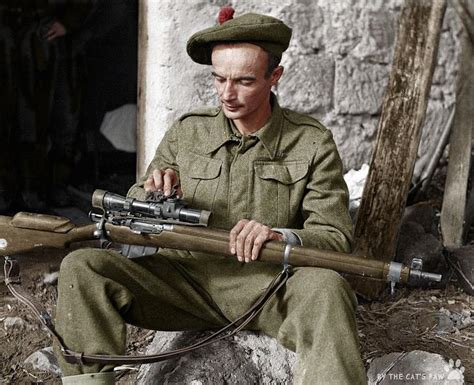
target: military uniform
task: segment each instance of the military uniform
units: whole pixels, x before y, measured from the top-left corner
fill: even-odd
[[[184,196],[193,207],[213,210],[212,226],[230,229],[240,218],[252,218],[274,227],[288,228],[298,236],[304,245],[340,251],[349,251],[352,225],[347,212],[347,191],[341,175],[341,162],[330,132],[314,119],[279,107],[274,97],[271,120],[254,135],[241,137],[219,108],[199,111],[184,115],[171,128],[160,145],[146,175],[154,169],[173,168],[179,173]],[[95,250],[80,250],[67,257],[61,269],[59,312],[56,325],[70,347],[79,351],[122,354],[125,347],[125,322],[153,329],[168,330],[206,329],[221,326],[245,312],[258,297],[281,267],[261,263],[241,264],[234,260],[209,258],[187,252],[162,250],[159,255],[131,261],[111,251]],[[286,288],[266,306],[249,328],[263,331],[298,353],[300,368],[296,377],[308,384],[324,383],[351,384],[364,383],[364,374],[359,355],[354,313],[356,300],[346,281],[333,271],[311,268],[298,268],[288,282]],[[95,372],[105,368],[62,365],[67,374],[79,374],[83,369]],[[143,199],[142,181],[130,189],[130,195]]]
[[[242,218],[254,219],[283,232],[288,241],[329,250],[350,251],[353,227],[348,212],[348,192],[342,177],[341,161],[330,132],[313,118],[280,107],[274,95],[271,95],[272,113],[268,122],[252,135],[242,136],[220,108],[200,110],[183,116],[167,131],[145,176],[129,190],[129,195],[143,199],[145,194],[142,187],[147,176],[155,169],[172,168],[178,172],[184,197],[194,208],[213,210],[211,226],[230,229]],[[196,253],[164,249],[154,256],[130,260],[113,251],[88,249],[76,251],[63,260],[59,284],[57,329],[71,349],[91,353],[124,354],[127,323],[158,330],[199,330],[221,327],[245,312],[257,299],[282,267],[261,262],[240,263],[235,259],[214,257]],[[315,268],[296,268],[287,283],[248,326],[249,330],[260,330],[278,340],[281,344],[297,353],[298,361],[294,383],[315,384],[366,384],[365,372],[360,356],[355,317],[356,299],[347,282],[334,271]],[[61,365],[67,384],[78,383],[86,379],[106,382],[111,367],[97,365],[83,366],[69,365],[62,361]],[[96,373],[85,377],[80,373]]]

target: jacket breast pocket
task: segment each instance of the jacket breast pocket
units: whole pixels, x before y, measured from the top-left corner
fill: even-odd
[[[219,177],[221,172],[222,162],[221,160],[214,159],[201,155],[193,153],[187,153],[178,156],[177,160],[180,170],[180,181],[184,199],[192,207],[200,209],[211,210],[214,202],[219,184]]]
[[[252,217],[261,222],[273,227],[289,227],[301,210],[301,206],[304,195],[309,166],[308,161],[303,160],[287,161],[254,161],[253,194],[250,195],[250,206],[252,209]]]

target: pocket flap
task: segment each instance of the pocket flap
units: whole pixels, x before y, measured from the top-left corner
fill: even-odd
[[[284,184],[292,184],[302,179],[307,175],[309,166],[307,161],[289,161],[287,162],[256,162],[254,166],[255,172],[259,178],[267,180],[275,180]]]
[[[222,161],[217,159],[213,159],[200,155],[192,153],[188,153],[185,157],[184,163],[185,163],[187,167],[182,169],[186,171],[189,177],[197,179],[213,179],[219,176],[222,164]]]

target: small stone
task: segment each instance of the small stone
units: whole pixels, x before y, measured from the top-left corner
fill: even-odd
[[[11,329],[16,329],[14,328],[21,329],[25,327],[25,322],[22,318],[18,317],[8,317],[4,319],[3,323],[6,330]]]
[[[439,312],[447,315],[450,316],[451,314],[450,310],[447,309],[443,307],[441,307],[439,311]]]
[[[446,302],[450,305],[454,305],[456,303],[455,300],[449,300]]]
[[[465,328],[471,325],[472,323],[473,325],[473,319],[469,317],[465,317],[467,318],[463,318],[461,322],[461,326],[464,328]]]
[[[54,272],[52,273],[48,273],[44,275],[43,283],[51,285],[53,285],[57,283],[59,275],[59,272]]]
[[[452,331],[454,326],[453,320],[447,315],[443,313],[439,313],[435,315],[436,321],[436,327],[435,329],[437,333],[447,333]]]
[[[58,376],[61,376],[61,371],[58,364],[57,360],[53,352],[52,347],[47,347],[35,352],[25,359],[24,363],[32,365],[34,369],[44,372],[52,373]]]
[[[431,301],[437,301],[437,297],[433,296],[430,297]]]
[[[470,317],[471,315],[471,311],[467,309],[463,309],[462,312],[461,312],[464,317]]]

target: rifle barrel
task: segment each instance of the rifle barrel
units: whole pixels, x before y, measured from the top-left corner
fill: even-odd
[[[164,231],[159,234],[137,234],[124,227],[106,224],[107,233],[111,240],[120,243],[126,243],[135,244],[139,242],[147,246],[151,246],[209,253],[236,258],[229,250],[229,233],[224,230],[175,225],[171,231]],[[390,269],[390,263],[342,253],[298,246],[291,246],[288,263],[294,266],[306,266],[332,269],[342,272],[373,278],[386,280]],[[286,245],[284,242],[270,241],[263,246],[259,258],[262,262],[282,263]],[[409,267],[403,267],[400,273],[400,281],[406,283],[409,278],[410,271]]]

